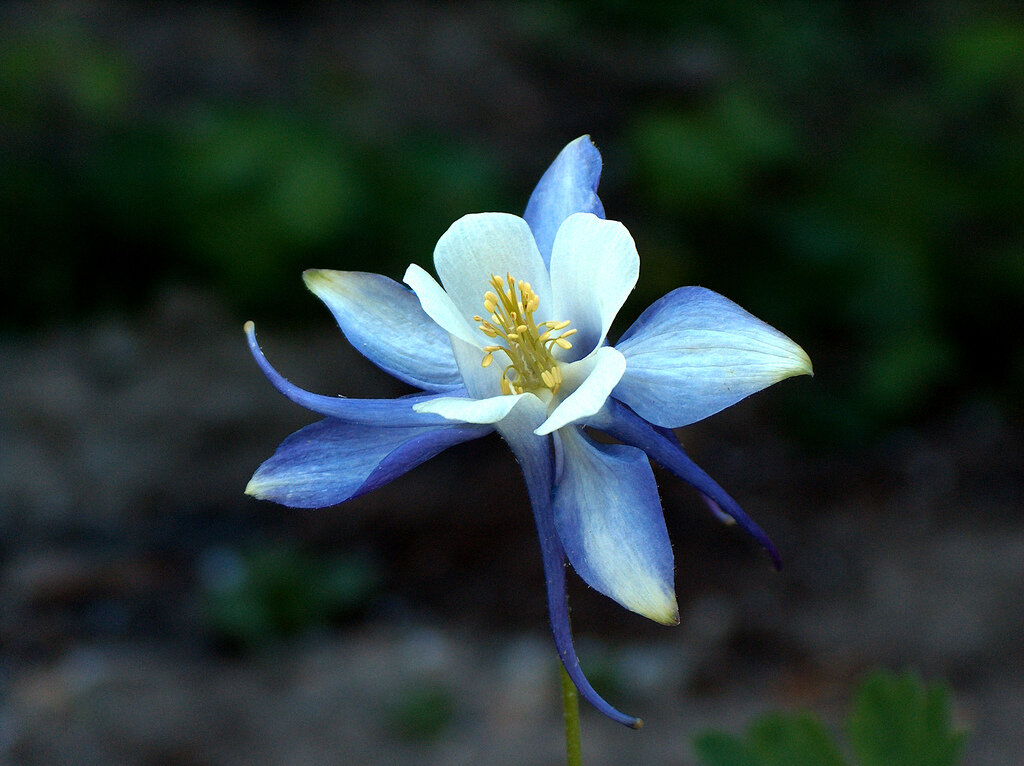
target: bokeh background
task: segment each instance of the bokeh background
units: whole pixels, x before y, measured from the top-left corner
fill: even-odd
[[[706,725],[739,731],[759,712],[811,708],[838,725],[852,687],[873,667],[909,668],[953,688],[957,721],[972,730],[967,763],[1004,766],[1024,753],[1024,427],[1024,15],[1016,2],[622,2],[394,3],[202,4],[4,3],[0,9],[0,763],[93,764],[553,763],[561,757],[561,721],[537,545],[519,471],[497,437],[454,449],[376,493],[335,510],[293,511],[242,496],[248,476],[288,433],[316,418],[278,397],[247,356],[240,325],[253,318],[270,359],[297,384],[324,393],[386,397],[407,392],[350,349],[299,275],[307,267],[368,270],[399,278],[410,261],[428,265],[437,236],[466,211],[521,211],[535,181],[565,142],[589,132],[606,160],[600,192],[609,216],[627,223],[642,253],[641,281],[619,320],[618,333],[652,300],[680,284],[702,284],[728,296],[800,342],[815,362],[816,378],[789,381],[681,434],[691,453],[772,534],[787,562],[777,575],[753,544],[711,519],[692,493],[667,473],[657,472],[676,555],[682,626],[668,630],[625,612],[574,580],[570,590],[581,660],[598,689],[648,726],[637,734],[584,710],[584,754],[589,764],[693,764],[688,738]]]

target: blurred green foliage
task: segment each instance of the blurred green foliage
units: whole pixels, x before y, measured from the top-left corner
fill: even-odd
[[[164,102],[141,87],[141,62],[81,24],[41,14],[37,22],[0,28],[0,138],[6,150],[0,156],[0,224],[10,268],[19,278],[0,281],[1,322],[10,327],[71,319],[106,305],[140,305],[166,280],[206,283],[238,310],[270,312],[293,307],[301,289],[282,290],[283,279],[298,285],[302,268],[329,266],[400,272],[413,260],[428,261],[435,240],[453,220],[469,210],[498,209],[502,185],[498,162],[479,149],[433,135],[419,134],[383,143],[356,138],[330,124],[315,100],[287,103],[241,97]]]
[[[627,222],[640,244],[645,268],[636,300],[648,301],[683,282],[703,284],[724,293],[801,342],[816,362],[815,384],[794,384],[789,423],[810,439],[856,444],[887,427],[945,410],[968,397],[1013,408],[1024,375],[1024,232],[1024,22],[1011,3],[854,4],[792,0],[768,4],[739,0],[679,4],[568,1],[523,7],[520,31],[541,48],[563,47],[566,68],[577,68],[586,46],[623,43],[697,62],[675,86],[615,90],[614,78],[597,84],[611,114],[602,127],[586,125],[610,163],[602,191],[608,211]],[[162,99],[138,50],[63,14],[43,14],[0,29],[0,221],[9,278],[0,282],[4,326],[23,327],[72,318],[108,305],[141,305],[164,281],[185,280],[207,284],[240,311],[309,317],[316,309],[299,288],[298,273],[307,266],[362,269],[398,275],[410,261],[426,263],[438,236],[462,213],[490,209],[519,211],[526,200],[509,192],[510,160],[489,151],[486,130],[449,135],[408,124],[378,137],[344,116],[350,100],[364,97],[366,85],[339,69],[317,68],[290,97],[188,93]],[[533,177],[552,157],[535,156],[520,177]],[[576,134],[551,137],[551,150]]]
[[[354,554],[342,556],[317,556],[286,545],[262,545],[243,552],[221,549],[207,552],[200,566],[200,598],[205,627],[211,638],[221,645],[236,649],[253,649],[315,629],[326,627],[365,608],[376,592],[378,578],[373,562],[366,557]]]
[[[658,241],[686,240],[693,248],[692,280],[717,288],[799,340],[814,358],[819,377],[813,386],[799,386],[800,410],[792,412],[807,434],[856,443],[885,426],[941,409],[969,389],[982,398],[1010,402],[1019,388],[1024,345],[1005,331],[1024,322],[1024,101],[1024,18],[1004,10],[940,2],[923,18],[910,5],[859,9],[837,4],[780,3],[747,16],[748,2],[722,3],[712,15],[742,43],[731,49],[737,72],[685,101],[674,98],[642,106],[625,138],[635,160],[637,192],[657,210]],[[684,14],[696,29],[707,29],[708,8],[699,3]]]
[[[387,708],[385,720],[389,733],[401,740],[416,743],[422,743],[438,740],[451,725],[455,714],[456,705],[452,692],[439,682],[427,680],[418,680],[404,684],[401,688],[394,690],[395,694]]]
[[[821,720],[811,713],[769,713],[751,724],[744,738],[717,731],[702,732],[694,739],[694,749],[703,766],[847,766],[852,763],[861,766],[954,766],[959,762],[967,734],[951,725],[949,690],[941,684],[927,686],[914,673],[894,674],[879,672],[867,678],[856,691],[846,726],[852,760],[846,758]]]

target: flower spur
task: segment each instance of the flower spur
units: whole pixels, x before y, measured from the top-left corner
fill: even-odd
[[[571,638],[565,586],[566,559],[587,583],[626,608],[664,624],[678,624],[673,557],[649,457],[695,487],[718,518],[739,524],[766,549],[777,567],[780,557],[767,537],[726,492],[687,456],[671,429],[694,423],[785,377],[811,373],[811,362],[799,345],[722,296],[700,287],[677,288],[650,306],[612,347],[606,337],[612,322],[639,277],[639,255],[623,224],[607,220],[597,192],[602,159],[586,135],[567,145],[538,182],[522,218],[497,212],[468,215],[455,222],[437,243],[433,259],[440,283],[418,265],[410,265],[403,279],[411,290],[382,275],[313,269],[304,273],[305,284],[328,306],[351,345],[384,370],[422,392],[390,401],[322,396],[299,389],[276,372],[259,349],[251,321],[245,325],[250,349],[269,381],[288,398],[326,418],[289,436],[251,478],[246,493],[296,508],[333,506],[383,485],[450,446],[497,431],[508,444],[522,468],[540,540],[550,620],[558,654],[578,691],[607,717],[636,728],[641,720],[617,711],[594,690],[582,672]],[[596,442],[585,429],[601,431],[620,443]]]

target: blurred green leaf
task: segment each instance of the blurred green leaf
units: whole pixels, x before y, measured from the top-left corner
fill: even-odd
[[[936,58],[949,91],[957,97],[971,100],[982,97],[992,89],[1008,85],[1024,86],[1024,24],[1018,16],[1005,18],[974,19],[965,24],[952,25],[947,34],[938,38]]]
[[[846,762],[838,751],[824,725],[813,714],[802,713],[793,715],[771,714],[761,719],[752,726],[749,733],[749,740],[765,766],[846,766]]]
[[[704,731],[695,736],[693,745],[695,753],[700,761],[705,766],[763,766],[763,762],[741,739],[725,733],[716,731]]]
[[[387,723],[395,735],[401,739],[416,742],[425,742],[437,739],[451,723],[455,709],[453,697],[447,688],[437,683],[426,681],[420,681],[408,684],[399,689],[387,712]]]
[[[742,740],[719,732],[706,732],[697,736],[694,743],[695,751],[705,766],[848,766],[824,726],[814,715],[806,713],[791,715],[773,713],[760,718],[750,727],[746,739]]]
[[[227,550],[214,551],[206,557],[201,573],[202,597],[207,628],[216,639],[237,647],[254,647],[272,641],[297,635],[307,630],[325,626],[333,620],[356,612],[367,603],[375,591],[377,580],[376,570],[371,561],[359,555],[323,557],[305,553],[291,546],[273,546],[256,548],[244,553]]]
[[[339,146],[318,129],[273,111],[241,111],[195,115],[188,130],[181,134],[171,179],[172,204],[176,205],[184,227],[182,232],[192,252],[238,292],[261,290],[281,276],[285,263],[297,268],[296,255],[336,237],[359,216],[360,184]]]
[[[917,676],[907,673],[898,676],[879,674],[867,679],[857,692],[847,727],[852,747],[862,766],[954,766],[959,760],[967,734],[953,729],[950,721],[948,689],[942,685],[925,686]]]
[[[712,206],[736,204],[748,190],[759,174],[792,155],[796,147],[795,139],[783,113],[772,109],[764,102],[741,90],[733,89],[719,94],[709,102],[686,109],[673,108],[650,111],[637,119],[632,127],[630,142],[635,153],[645,191],[655,201],[665,206],[699,210]]]
[[[926,686],[913,674],[894,675],[880,671],[866,679],[857,690],[847,726],[857,766],[956,766],[967,735],[953,729],[950,720],[948,690],[943,685]],[[842,754],[827,729],[815,715],[810,713],[776,713],[765,715],[752,723],[744,739],[717,731],[700,732],[693,740],[694,751],[703,766],[847,766],[851,763]]]
[[[42,16],[0,29],[0,117],[4,126],[30,127],[33,121],[45,124],[55,111],[67,110],[63,116],[89,123],[104,123],[117,118],[127,103],[136,77],[134,68],[127,55],[115,46],[101,41],[71,14],[59,14],[54,19]]]
[[[503,193],[505,186],[498,159],[469,144],[460,144],[424,135],[407,137],[403,142],[363,155],[361,168],[368,182],[373,204],[358,235],[358,253],[351,257],[362,259],[365,268],[384,273],[392,270],[397,278],[411,261],[427,265],[437,240],[453,221],[468,213],[490,210],[511,210],[516,205],[525,206],[525,200],[508,201]]]
[[[886,420],[912,409],[915,404],[925,400],[927,391],[952,372],[956,358],[949,344],[929,331],[909,332],[894,329],[891,336],[874,344],[868,352],[856,381],[856,394],[866,410],[879,419]]]

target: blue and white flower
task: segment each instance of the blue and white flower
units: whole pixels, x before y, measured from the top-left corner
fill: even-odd
[[[582,695],[612,719],[636,728],[640,720],[620,713],[597,694],[582,673],[571,639],[565,589],[565,560],[588,584],[628,609],[664,624],[678,624],[672,551],[649,457],[697,488],[717,515],[744,527],[779,561],[768,539],[725,491],[687,457],[671,429],[694,423],[785,377],[811,373],[810,359],[796,343],[720,295],[697,286],[676,289],[649,307],[613,347],[606,337],[616,315],[638,280],[639,259],[632,237],[621,223],[607,220],[596,192],[602,159],[586,135],[567,145],[538,183],[522,218],[504,213],[469,214],[454,223],[435,246],[434,263],[439,282],[418,265],[409,266],[402,285],[381,275],[323,270],[306,271],[305,284],[328,306],[348,340],[373,363],[423,392],[394,400],[361,400],[312,394],[291,384],[272,368],[257,345],[252,322],[245,325],[250,347],[263,372],[283,395],[326,418],[291,435],[255,473],[245,491],[256,497],[300,508],[332,506],[379,487],[452,445],[497,431],[511,447],[523,470],[541,543],[552,629],[559,656]],[[610,444],[592,439],[586,428],[604,432],[620,443]]]

